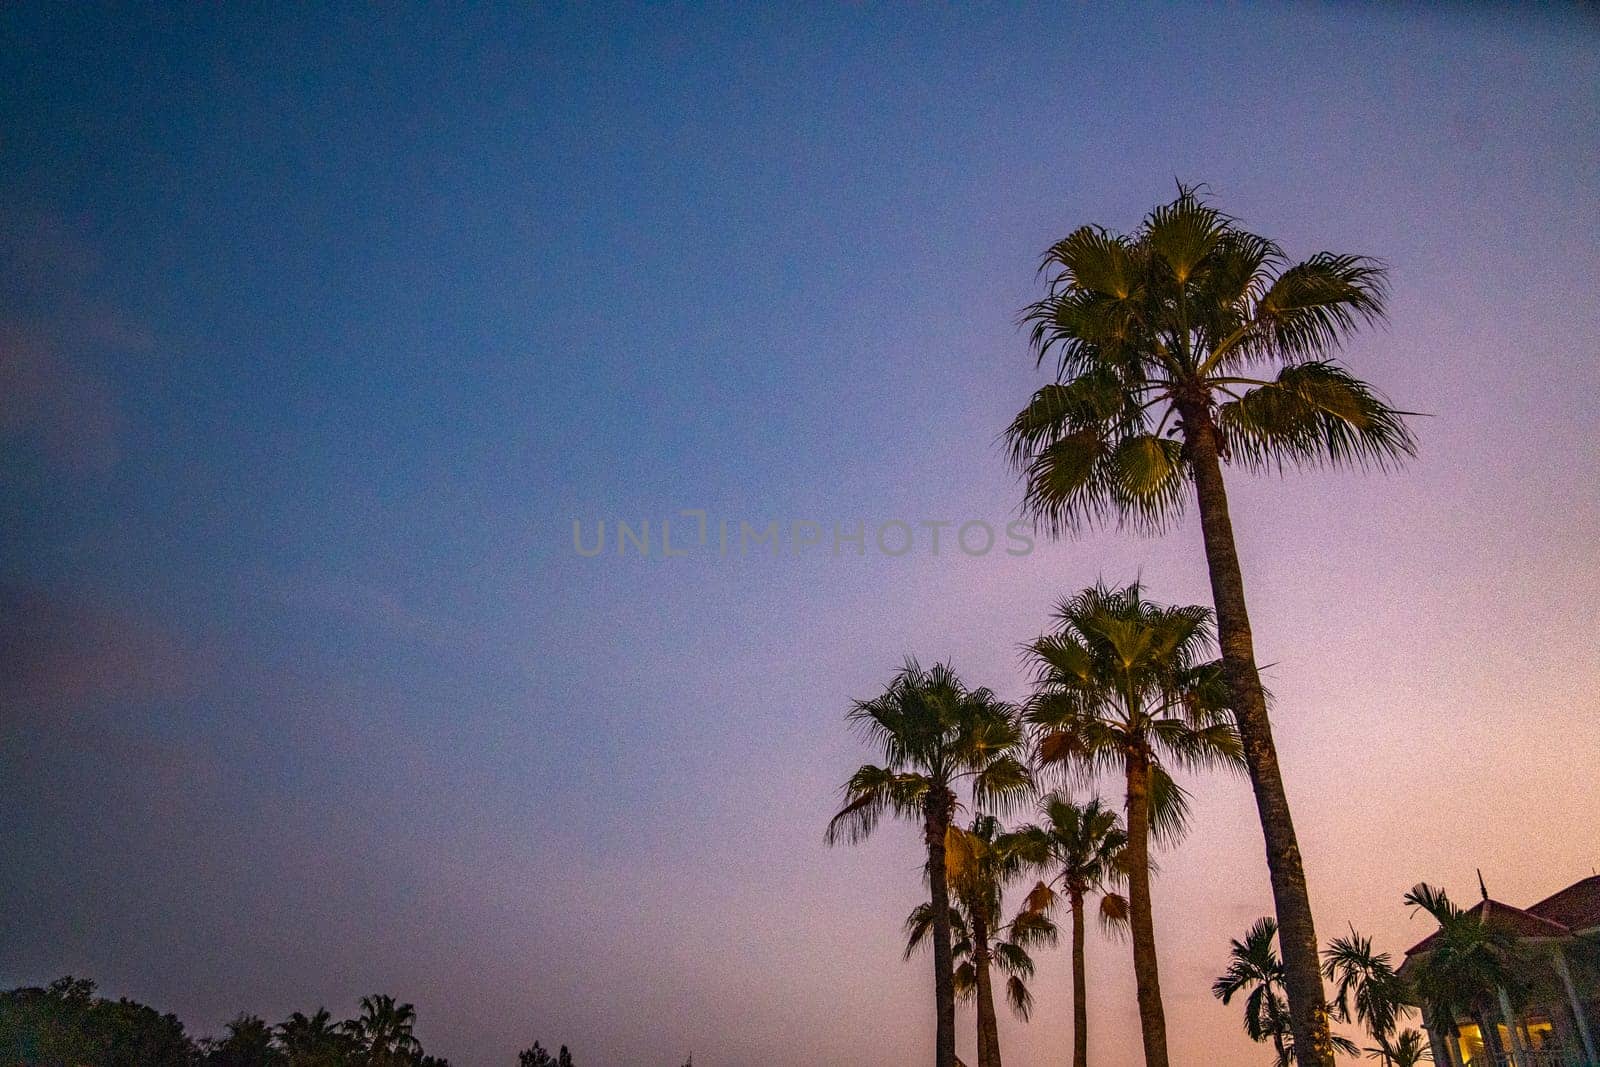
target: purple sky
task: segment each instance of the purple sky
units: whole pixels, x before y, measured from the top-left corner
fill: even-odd
[[[999,12],[833,7],[804,22],[770,9],[479,13],[461,21],[352,12],[332,21],[203,10],[112,18],[52,7],[0,14],[0,666],[0,987],[80,973],[212,1032],[241,1008],[273,1018],[381,990],[418,1003],[423,1042],[462,1067],[506,1064],[531,1040],[570,1045],[582,1067],[696,1063],[712,1067],[864,1066],[925,1060],[933,1042],[929,964],[900,962],[900,922],[920,893],[916,832],[892,824],[859,849],[820,845],[841,781],[868,754],[843,727],[849,698],[873,695],[908,652],[1020,697],[1017,645],[1041,631],[1053,601],[1091,581],[1139,577],[1163,601],[1208,599],[1195,524],[1158,540],[1102,534],[1019,557],[869,553],[581,559],[570,523],[659,521],[701,507],[717,523],[1011,520],[1019,495],[993,439],[1039,381],[1015,323],[1043,247],[1081,222],[1128,229],[1180,179],[1207,182],[1222,207],[1301,254],[1323,248],[1379,255],[1394,272],[1390,327],[1358,336],[1347,361],[1421,419],[1419,460],[1391,477],[1323,474],[1232,483],[1253,616],[1322,933],[1354,923],[1397,954],[1428,931],[1399,902],[1423,878],[1470,900],[1478,865],[1497,898],[1525,905],[1599,865],[1599,481],[1600,23],[1585,13],[1453,18],[1306,6]],[[1161,861],[1155,904],[1171,1040],[1180,1063],[1265,1060],[1208,991],[1232,938],[1269,907],[1258,829],[1244,781],[1198,779],[1194,833]],[[1127,945],[1089,944],[1093,1046],[1101,1063],[1136,1063],[1138,1040]],[[1002,1022],[1008,1064],[1063,1063],[1071,1029],[1066,960],[1042,959],[1034,1023]]]

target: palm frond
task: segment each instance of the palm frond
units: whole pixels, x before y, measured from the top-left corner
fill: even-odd
[[[831,819],[824,834],[824,842],[830,846],[843,841],[854,844],[866,840],[871,834],[884,813],[902,816],[916,816],[932,783],[923,775],[895,771],[874,765],[864,765],[854,773],[844,788],[846,803]]]
[[[1024,1021],[1029,1020],[1033,1006],[1033,998],[1023,979],[1016,975],[1012,975],[1007,978],[1006,985],[1006,993],[1008,1002],[1018,1017]]]
[[[1286,466],[1314,467],[1323,466],[1387,469],[1414,455],[1417,444],[1403,416],[1371,387],[1337,365],[1321,360],[1283,366],[1276,378],[1218,406],[1215,418],[1230,460],[1255,470],[1281,470]]]

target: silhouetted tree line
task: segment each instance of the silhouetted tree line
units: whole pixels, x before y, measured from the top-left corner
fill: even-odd
[[[427,1054],[415,1036],[416,1008],[386,995],[363,997],[358,1017],[336,1022],[324,1007],[309,1015],[297,1011],[275,1026],[252,1014],[239,1014],[220,1037],[191,1039],[178,1017],[124,998],[115,1001],[95,996],[94,982],[67,976],[44,987],[23,987],[0,993],[0,1067],[449,1067],[449,1060]],[[573,1059],[564,1045],[554,1058],[537,1043],[518,1055],[518,1067],[573,1067]]]

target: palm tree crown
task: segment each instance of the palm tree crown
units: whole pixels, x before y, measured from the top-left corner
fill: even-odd
[[[1369,1059],[1381,1060],[1385,1067],[1417,1067],[1425,1061],[1433,1059],[1424,1034],[1415,1029],[1407,1028],[1397,1033],[1376,1039],[1376,1044],[1365,1049]]]
[[[846,803],[830,822],[824,838],[828,844],[865,841],[885,813],[907,818],[921,818],[930,802],[951,813],[961,808],[954,787],[969,778],[974,801],[992,807],[1008,808],[1032,789],[1029,772],[1019,757],[1024,741],[1017,709],[985,688],[967,689],[947,663],[926,670],[910,659],[883,694],[874,699],[855,703],[847,718],[884,753],[882,765],[862,765],[845,786]]]
[[[1370,938],[1362,935],[1352,928],[1349,935],[1334,939],[1324,952],[1324,976],[1335,983],[1332,1004],[1333,1014],[1344,1022],[1355,1021],[1364,1025],[1380,1045],[1393,1035],[1401,1015],[1407,1008],[1411,997],[1406,984],[1396,973],[1389,954],[1375,951]]]
[[[298,1011],[293,1012],[277,1029],[278,1039],[289,1059],[290,1067],[336,1067],[346,1061],[346,1056],[353,1043],[352,1037],[335,1022],[326,1008],[320,1008],[310,1016]]]
[[[1245,1002],[1244,1026],[1248,1037],[1255,1042],[1275,1041],[1281,1061],[1284,1056],[1284,1040],[1287,1027],[1287,1004],[1282,992],[1283,969],[1275,945],[1276,921],[1264,916],[1251,926],[1244,938],[1231,940],[1228,969],[1213,982],[1212,994],[1226,1006],[1234,997],[1248,991]]]
[[[991,945],[993,965],[1006,975],[1006,999],[1017,1016],[1025,1021],[1031,1017],[1034,1000],[1028,985],[1034,974],[1033,949],[1055,945],[1058,934],[1056,925],[1047,915],[1022,911],[1009,923],[996,929],[997,939]],[[972,959],[974,944],[971,921],[966,908],[958,896],[952,902],[953,957],[958,963],[955,969],[955,991],[965,1001],[977,995],[976,967]],[[905,921],[906,944],[905,955],[907,960],[926,943],[932,928],[932,906],[925,902],[913,909]]]
[[[361,997],[361,1014],[349,1024],[349,1029],[369,1067],[402,1067],[411,1063],[422,1048],[413,1033],[416,1018],[415,1007],[409,1003],[398,1003],[394,997],[384,994]]]
[[[976,992],[978,966],[991,961],[1007,974],[1007,1000],[1020,1018],[1028,1019],[1033,1000],[1025,984],[1034,971],[1029,946],[1055,944],[1056,928],[1048,917],[1028,907],[1007,923],[1002,914],[1005,887],[1027,870],[1034,841],[1024,832],[1004,832],[994,815],[975,815],[970,829],[952,832],[947,864],[954,901],[968,918],[970,932],[992,942],[975,944],[969,952],[972,957],[968,975]],[[958,968],[957,987],[959,993],[965,979]]]
[[[1296,1062],[1288,1003],[1284,992],[1285,972],[1276,947],[1277,924],[1271,917],[1263,917],[1251,926],[1244,938],[1231,940],[1228,969],[1213,982],[1212,994],[1225,1005],[1242,992],[1248,991],[1245,1003],[1244,1026],[1248,1037],[1257,1042],[1271,1041],[1274,1045],[1276,1067],[1288,1067]],[[1330,1035],[1330,1047],[1345,1056],[1358,1056],[1361,1050],[1349,1039],[1339,1035]]]
[[[1116,590],[1097,584],[1062,602],[1056,611],[1059,629],[1036,640],[1026,651],[1036,670],[1035,690],[1026,715],[1035,728],[1038,758],[1044,765],[1059,765],[1081,775],[1124,771],[1130,751],[1150,761],[1152,830],[1159,839],[1179,833],[1188,812],[1182,791],[1171,778],[1165,764],[1194,768],[1238,765],[1239,743],[1229,715],[1229,695],[1218,664],[1209,660],[1211,611],[1199,606],[1160,606],[1146,600],[1138,582]]]
[[[1215,431],[1222,460],[1256,470],[1306,464],[1387,465],[1413,453],[1415,444],[1400,412],[1335,361],[1344,335],[1383,317],[1386,289],[1385,268],[1367,257],[1323,252],[1292,264],[1277,243],[1244,230],[1185,186],[1175,200],[1152,211],[1131,236],[1085,225],[1050,247],[1041,268],[1049,275],[1049,294],[1023,312],[1038,361],[1055,360],[1057,381],[1038,390],[1005,431],[1012,461],[1026,478],[1025,507],[1056,533],[1114,517],[1146,529],[1161,529],[1182,512],[1190,471],[1185,439],[1202,419]]]
[[[1029,855],[1046,876],[1030,893],[1029,906],[1042,911],[1054,906],[1058,895],[1055,886],[1080,899],[1097,892],[1102,894],[1099,909],[1100,922],[1109,931],[1120,932],[1128,920],[1126,898],[1109,888],[1124,878],[1120,865],[1127,836],[1117,812],[1098,795],[1078,804],[1066,792],[1056,791],[1043,796],[1038,805],[1045,824],[1025,828],[1022,832],[1029,840]]]

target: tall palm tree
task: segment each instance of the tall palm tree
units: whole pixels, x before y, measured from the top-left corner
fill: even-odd
[[[1521,991],[1517,976],[1516,940],[1502,928],[1485,922],[1481,912],[1462,910],[1442,890],[1420,882],[1404,898],[1406,903],[1429,914],[1438,924],[1437,938],[1427,951],[1413,958],[1411,979],[1419,1000],[1424,1006],[1427,1026],[1453,1035],[1458,1017],[1467,1016],[1477,1021],[1486,1044],[1495,1055],[1502,1055],[1496,1023],[1501,1021],[1510,1033],[1516,1020],[1506,1017],[1501,1004],[1517,997]]]
[[[1244,1025],[1248,1037],[1259,1043],[1271,1041],[1274,1047],[1276,1067],[1288,1067],[1297,1061],[1287,1002],[1284,992],[1285,972],[1276,947],[1277,927],[1273,918],[1264,917],[1253,924],[1242,940],[1231,941],[1229,968],[1213,982],[1212,993],[1226,1006],[1234,996],[1247,990]],[[1358,1056],[1361,1050],[1349,1039],[1333,1033],[1329,1042],[1340,1055]]]
[[[1334,360],[1342,340],[1359,326],[1383,318],[1387,277],[1379,263],[1361,256],[1321,252],[1292,265],[1278,244],[1244,229],[1182,186],[1177,199],[1152,211],[1134,234],[1083,226],[1047,250],[1042,268],[1050,274],[1048,295],[1024,311],[1037,361],[1054,360],[1057,381],[1037,391],[1006,431],[1012,461],[1025,477],[1025,508],[1055,536],[1112,519],[1156,532],[1180,518],[1188,485],[1198,506],[1224,664],[1258,807],[1282,938],[1293,1029],[1311,1067],[1331,1067],[1332,1055],[1310,900],[1255,659],[1243,581],[1222,472],[1224,464],[1255,471],[1324,465],[1389,466],[1414,453],[1414,441],[1399,412]]]
[[[1393,1036],[1401,1016],[1407,1008],[1411,997],[1406,984],[1396,973],[1389,954],[1375,951],[1370,938],[1360,934],[1352,927],[1348,936],[1336,938],[1324,952],[1324,977],[1334,982],[1333,1015],[1344,1022],[1354,1021],[1364,1025],[1377,1043],[1382,1046]]]
[[[346,1025],[357,1046],[360,1062],[367,1067],[408,1067],[422,1050],[413,1033],[416,1017],[415,1007],[408,1003],[397,1003],[394,997],[383,994],[361,997],[359,1017]]]
[[[1029,858],[1046,873],[1028,897],[1028,909],[1042,913],[1051,908],[1058,897],[1057,886],[1065,893],[1071,915],[1072,939],[1071,963],[1074,1004],[1074,1067],[1086,1067],[1088,1039],[1085,952],[1085,906],[1090,894],[1101,894],[1098,911],[1103,926],[1119,930],[1127,925],[1128,900],[1110,887],[1122,880],[1123,872],[1119,865],[1127,837],[1117,814],[1098,795],[1083,803],[1074,802],[1067,793],[1056,791],[1043,797],[1038,807],[1045,824],[1020,830],[1029,846]]]
[[[910,659],[879,697],[854,703],[847,719],[883,752],[883,765],[862,765],[844,787],[845,803],[826,828],[825,842],[866,840],[884,814],[921,821],[928,858],[926,868],[931,900],[936,1009],[936,1067],[955,1067],[955,996],[951,947],[946,844],[959,803],[956,788],[968,782],[975,803],[1004,811],[1032,789],[1031,775],[1019,757],[1025,743],[1018,711],[986,688],[969,689],[946,663],[926,670]]]
[[[1057,611],[1059,629],[1036,640],[1026,651],[1037,673],[1028,709],[1041,765],[1059,765],[1083,778],[1114,771],[1124,779],[1127,828],[1124,868],[1128,885],[1129,916],[1140,1017],[1147,1067],[1166,1067],[1168,1060],[1150,895],[1150,846],[1152,838],[1175,835],[1184,817],[1183,794],[1168,772],[1168,765],[1192,768],[1232,764],[1239,759],[1239,738],[1227,715],[1228,700],[1219,665],[1202,660],[1211,643],[1210,611],[1199,606],[1163,607],[1145,600],[1138,582],[1114,591],[1098,584],[1062,602]]]

